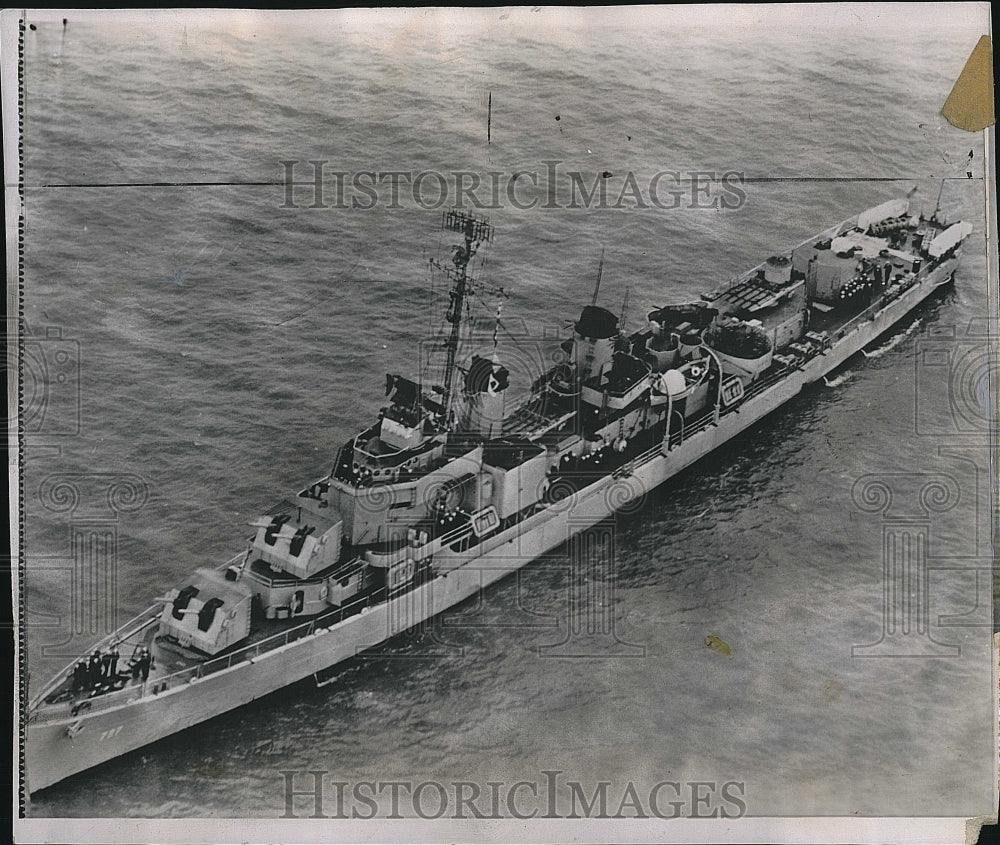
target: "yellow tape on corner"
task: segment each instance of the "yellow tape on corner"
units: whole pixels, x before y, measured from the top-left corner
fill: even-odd
[[[980,131],[995,122],[994,105],[992,52],[990,36],[984,34],[976,45],[941,110],[941,114],[953,125],[966,131]]]

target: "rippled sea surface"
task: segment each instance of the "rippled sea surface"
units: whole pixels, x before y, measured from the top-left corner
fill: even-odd
[[[495,586],[440,628],[453,648],[429,660],[428,633],[393,640],[392,659],[356,660],[329,686],[298,685],[37,794],[29,812],[45,816],[277,816],[284,812],[283,770],[328,770],[340,780],[537,781],[545,768],[583,782],[744,781],[749,815],[976,815],[990,810],[989,586],[973,569],[989,557],[989,477],[982,427],[948,403],[943,372],[923,367],[927,343],[978,355],[987,300],[981,136],[952,129],[938,112],[981,31],[967,10],[932,23],[890,11],[873,27],[815,20],[792,25],[759,11],[712,23],[630,13],[483,12],[448,25],[432,13],[362,20],[345,13],[305,21],[251,16],[223,25],[176,15],[127,24],[80,20],[42,22],[25,36],[25,321],[38,345],[70,342],[80,365],[27,442],[25,484],[30,683],[33,689],[69,659],[41,653],[61,640],[74,594],[69,520],[101,514],[102,501],[82,502],[76,516],[43,508],[38,489],[51,474],[137,474],[149,489],[146,505],[117,517],[117,621],[129,619],[195,567],[218,563],[241,550],[250,519],[329,468],[337,447],[378,413],[386,372],[408,373],[446,303],[427,271],[440,242],[438,211],[419,208],[406,193],[399,209],[314,209],[307,190],[286,207],[281,161],[327,160],[336,171],[545,171],[547,160],[592,179],[609,170],[606,208],[496,209],[487,277],[509,290],[498,354],[516,363],[565,329],[591,297],[602,246],[606,249],[600,302],[618,312],[628,290],[627,325],[634,332],[652,307],[688,299],[855,212],[913,189],[930,212],[944,177],[942,205],[976,225],[955,282],[844,369],[665,485],[616,525],[609,613],[620,641],[643,647],[645,656],[572,660],[538,648],[562,640],[572,590],[567,548]],[[851,488],[862,474],[903,472],[954,479],[961,489],[950,510],[930,514],[930,619],[963,614],[964,625],[935,625],[935,639],[961,648],[952,658],[860,659],[851,647],[877,642],[882,630],[883,518],[852,503]],[[738,209],[612,207],[630,170],[643,186],[659,170],[745,173],[746,202]],[[86,651],[105,619],[90,605],[68,651]],[[704,647],[710,634],[729,644],[730,657]]]

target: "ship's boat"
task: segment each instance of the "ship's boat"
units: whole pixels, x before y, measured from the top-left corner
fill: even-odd
[[[627,335],[624,316],[598,304],[603,255],[591,304],[584,305],[561,347],[565,356],[533,381],[528,397],[510,408],[507,398],[511,378],[498,349],[499,308],[491,346],[464,358],[462,352],[478,342],[464,330],[469,293],[506,299],[507,292],[480,281],[475,270],[494,233],[488,220],[454,209],[443,216],[443,230],[456,240],[448,261],[431,264],[450,284],[439,380],[427,372],[387,375],[384,405],[376,420],[339,446],[329,471],[282,499],[253,522],[246,550],[216,570],[199,568],[97,647],[97,656],[68,667],[41,690],[27,707],[27,769],[30,788],[35,790],[313,674],[318,681],[328,668],[463,600],[655,486],[770,412],[867,345],[953,276],[969,225],[911,211],[908,199],[894,199],[842,222],[693,301],[652,308],[645,329]],[[503,549],[516,538],[520,552],[513,560]]]

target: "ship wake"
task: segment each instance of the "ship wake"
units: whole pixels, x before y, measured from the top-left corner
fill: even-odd
[[[836,388],[848,382],[853,377],[853,371],[848,370],[831,378],[825,377],[823,379],[824,385],[829,388]]]
[[[915,320],[904,330],[895,334],[882,344],[872,351],[861,349],[862,353],[866,359],[876,359],[881,357],[888,353],[915,333],[921,327],[921,321],[919,318]]]

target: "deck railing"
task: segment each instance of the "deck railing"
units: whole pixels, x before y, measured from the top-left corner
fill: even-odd
[[[937,263],[933,266],[921,267],[917,274],[910,274],[894,284],[896,289],[892,291],[892,286],[880,295],[877,301],[842,325],[833,336],[835,340],[839,341],[855,330],[862,324],[872,319],[875,314],[885,308],[914,287],[926,280],[929,271],[937,268]]]
[[[28,722],[54,721],[81,712],[108,709],[117,705],[160,693],[184,683],[189,683],[257,657],[328,628],[374,604],[380,604],[388,595],[383,588],[354,601],[326,612],[308,622],[241,648],[231,653],[182,670],[116,691],[60,706],[42,707],[43,699],[54,691],[73,666],[73,662],[36,697],[29,707]],[[873,304],[841,326],[833,336],[835,341],[841,340],[897,298],[924,280],[936,265],[923,267],[916,275],[905,278],[891,297],[882,296]],[[784,379],[790,369],[783,367],[753,382],[746,390],[740,403],[728,409],[720,409],[720,417],[737,412],[742,405]],[[678,446],[692,436],[706,429],[716,421],[714,409],[670,434],[670,448]],[[153,605],[122,626],[108,640],[124,641],[145,623],[160,614],[162,605]],[[662,443],[658,443],[614,470],[611,477],[619,478],[629,475],[637,468],[662,455]],[[442,547],[452,544],[471,533],[471,525],[467,522],[440,537]],[[797,363],[798,368],[826,350],[814,349],[809,356],[799,356]],[[241,552],[221,567],[225,568],[243,557]]]
[[[228,669],[243,662],[250,662],[262,655],[331,627],[373,605],[381,603],[387,596],[385,587],[354,601],[328,611],[302,624],[245,646],[230,653],[164,676],[153,677],[140,684],[130,684],[120,690],[73,702],[68,701],[62,706],[58,705],[39,707],[37,700],[29,711],[28,722],[45,722],[58,720],[84,713],[92,713],[162,693],[183,684],[191,683],[209,675]],[[160,612],[159,606],[154,606],[135,619],[140,619],[151,611]]]
[[[126,641],[160,615],[163,606],[158,604],[149,607],[121,626],[107,640],[121,643]],[[71,672],[80,658],[77,658],[57,673],[31,701],[28,707],[29,713],[43,705],[45,699],[54,693],[64,682],[66,678]]]
[[[145,609],[130,620],[117,628],[112,634],[100,642],[117,643],[123,643],[127,641],[152,620],[160,615],[162,611],[162,604],[155,604]],[[29,704],[29,712],[40,706],[46,697],[52,694],[63,682],[67,675],[71,673],[78,659],[78,657],[52,678],[38,695],[33,698]],[[245,552],[240,552],[216,568],[220,571],[226,569],[244,557]]]

